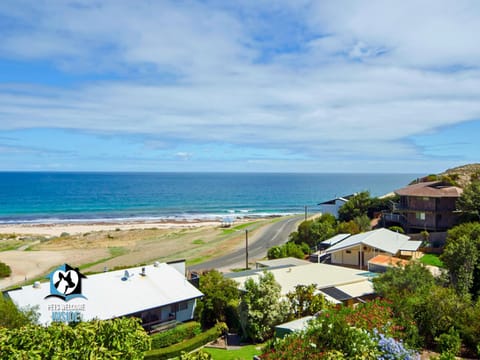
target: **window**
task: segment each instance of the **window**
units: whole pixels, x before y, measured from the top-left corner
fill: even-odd
[[[179,311],[184,310],[186,310],[188,307],[188,302],[186,301],[182,302],[181,301],[178,305],[178,309]]]
[[[351,250],[346,250],[346,252],[345,250],[346,254],[351,254]]]
[[[419,220],[423,220],[424,222],[425,218],[425,213],[423,212],[417,212],[416,215],[416,219]]]

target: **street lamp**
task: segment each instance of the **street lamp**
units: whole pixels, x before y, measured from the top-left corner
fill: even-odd
[[[248,229],[245,229],[245,251],[246,261],[246,265],[245,269],[248,270]]]

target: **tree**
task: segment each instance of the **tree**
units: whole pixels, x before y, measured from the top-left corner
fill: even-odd
[[[440,258],[445,264],[449,272],[450,279],[452,284],[461,294],[468,290],[473,295],[478,297],[480,289],[480,223],[464,223],[453,228],[448,231],[446,244],[443,253]]]
[[[338,217],[340,221],[350,221],[357,217],[359,217],[363,215],[367,215],[370,206],[372,202],[369,191],[363,191],[353,196],[339,209],[338,213]]]
[[[325,297],[320,294],[316,294],[317,287],[314,283],[310,285],[299,285],[295,286],[295,290],[286,294],[287,298],[290,304],[290,318],[293,319],[298,318],[309,315],[313,315],[326,307]]]
[[[468,294],[473,285],[474,279],[474,271],[477,265],[478,253],[477,244],[466,235],[462,235],[457,239],[450,239],[444,249],[441,259],[449,270],[449,276],[452,284],[459,294]]]
[[[207,272],[200,277],[200,290],[205,295],[203,299],[198,302],[197,307],[197,313],[203,328],[209,328],[213,326],[218,322],[226,322],[229,327],[236,327],[236,309],[238,305],[239,294],[238,285],[234,280],[226,278],[217,270],[212,270]]]
[[[293,257],[301,259],[304,259],[305,255],[310,253],[310,249],[308,245],[304,243],[300,245],[290,241],[280,246],[275,246],[269,249],[267,253],[268,259],[275,259],[287,257]]]
[[[285,321],[288,311],[288,304],[280,300],[281,292],[281,287],[275,280],[273,274],[269,272],[264,272],[258,279],[258,283],[251,278],[247,279],[244,285],[245,291],[242,297],[240,305],[240,321],[244,336],[255,342],[261,342],[266,340],[272,336],[275,326]]]
[[[2,327],[10,329],[19,328],[23,326],[36,323],[38,319],[39,315],[35,308],[18,309],[12,300],[8,299],[0,294],[0,328]]]
[[[351,220],[347,222],[340,222],[338,225],[337,229],[338,233],[355,234],[357,234],[361,232],[361,230],[359,226],[354,220]]]
[[[471,303],[468,296],[458,295],[452,287],[433,286],[418,307],[415,314],[416,320],[420,333],[424,335],[428,344],[433,344],[435,338],[443,333],[447,333],[451,328],[459,329],[472,320],[468,318]]]
[[[408,264],[403,268],[390,268],[383,274],[373,279],[374,288],[377,294],[392,302],[392,306],[395,315],[401,322],[404,329],[405,337],[410,345],[414,346],[418,346],[423,342],[416,325],[417,316],[425,300],[435,285],[435,280],[430,272],[423,266],[417,263]]]
[[[364,232],[372,230],[371,229],[371,222],[368,216],[367,215],[364,215],[356,217],[353,220],[358,226],[360,230],[360,232]]]
[[[480,181],[474,181],[467,185],[464,189],[462,194],[456,203],[457,209],[463,212],[471,214],[475,216],[480,221]]]
[[[322,216],[314,220],[310,220],[304,221],[299,225],[298,230],[290,234],[290,241],[294,242],[298,244],[306,243],[311,247],[315,246],[322,241],[330,238],[337,234],[337,222],[334,216],[330,214],[323,214]]]

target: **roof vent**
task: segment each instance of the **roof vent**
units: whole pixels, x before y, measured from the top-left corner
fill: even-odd
[[[105,265],[103,271],[106,272],[108,272],[108,267],[106,266]]]
[[[161,264],[157,261],[154,262],[154,267],[159,267],[160,265]]]
[[[146,276],[146,268],[144,267],[142,267],[142,270],[140,274],[142,276]]]
[[[33,285],[33,288],[39,289],[41,287],[41,283],[39,281],[35,281]]]
[[[125,270],[124,275],[121,279],[123,281],[127,281],[129,279],[130,275],[128,271],[129,270]]]

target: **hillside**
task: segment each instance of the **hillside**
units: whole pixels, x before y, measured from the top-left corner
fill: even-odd
[[[480,179],[480,163],[473,164],[469,164],[456,167],[447,170],[439,174],[441,176],[448,176],[454,180],[460,187],[464,187],[470,183],[474,179]]]

